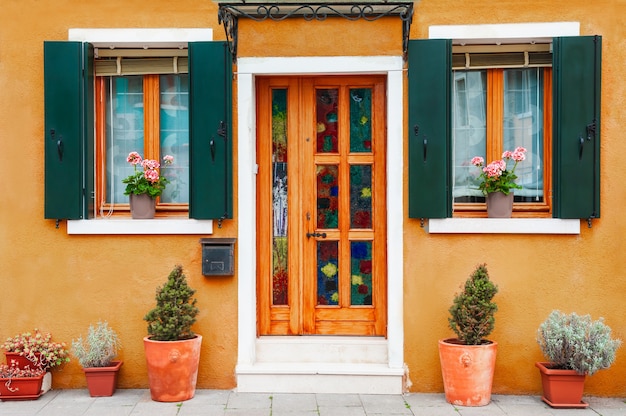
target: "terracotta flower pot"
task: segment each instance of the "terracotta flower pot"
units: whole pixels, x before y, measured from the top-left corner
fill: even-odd
[[[120,368],[124,362],[118,361],[113,361],[109,367],[97,367],[83,368],[86,377],[88,389],[91,397],[108,397],[113,395],[116,389],[117,381]]]
[[[439,341],[439,352],[446,400],[452,404],[466,406],[484,406],[490,403],[493,378],[497,349],[497,342],[480,345],[468,345],[462,344],[456,339],[445,339]]]
[[[194,397],[196,386],[202,336],[196,335],[194,339],[174,341],[154,341],[145,336],[144,344],[151,396],[152,400],[163,402],[172,402],[188,400]]]
[[[10,379],[6,378],[0,378],[0,400],[4,401],[9,400],[22,400],[37,399],[42,393],[42,386],[44,375],[34,377],[15,377]]]
[[[534,364],[539,370],[541,375],[543,391],[542,400],[552,407],[557,408],[583,408],[588,407],[588,403],[583,402],[582,399],[584,389],[585,375],[581,375],[573,370],[551,369],[549,363],[538,362]]]

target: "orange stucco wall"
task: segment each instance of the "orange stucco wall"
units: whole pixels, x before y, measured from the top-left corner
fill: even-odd
[[[119,387],[147,387],[142,338],[147,333],[143,315],[153,306],[155,287],[162,284],[174,264],[182,263],[191,285],[196,288],[200,313],[195,329],[204,336],[198,384],[201,388],[235,388],[234,370],[237,358],[237,277],[206,278],[201,275],[201,249],[197,236],[68,236],[63,222],[57,230],[53,221],[43,219],[43,40],[66,40],[69,28],[213,27],[214,39],[224,39],[223,28],[217,24],[217,5],[207,0],[175,2],[168,0],[110,0],[104,3],[73,0],[3,0],[0,15],[0,175],[2,179],[2,202],[0,206],[0,340],[36,326],[54,334],[55,340],[69,342],[101,318],[119,331],[123,345],[120,358],[124,360]],[[601,196],[602,216],[589,230],[583,222],[580,236],[518,235],[428,235],[415,220],[404,220],[404,281],[405,357],[414,391],[443,391],[437,352],[437,339],[452,336],[447,327],[447,310],[457,289],[476,264],[486,262],[493,280],[500,286],[496,329],[491,338],[500,342],[494,385],[494,393],[538,393],[541,384],[533,362],[542,359],[534,338],[537,326],[553,308],[604,317],[617,336],[626,338],[623,301],[626,293],[625,242],[626,221],[621,214],[626,203],[623,181],[626,174],[624,130],[626,90],[622,76],[626,53],[626,30],[620,19],[626,14],[626,2],[619,0],[526,1],[456,0],[422,0],[416,3],[410,38],[427,38],[429,25],[579,21],[582,35],[603,35]],[[239,21],[239,56],[381,55],[401,54],[401,29],[398,19],[385,19],[372,23],[329,19],[324,22],[285,21],[280,23]],[[591,377],[585,386],[588,394],[626,396],[626,384],[617,381],[626,377],[626,349],[621,349],[614,366]],[[55,388],[84,387],[84,378],[76,359],[54,375]],[[237,211],[234,219],[215,231],[212,237],[237,237]]]

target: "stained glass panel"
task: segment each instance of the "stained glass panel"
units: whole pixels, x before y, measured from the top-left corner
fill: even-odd
[[[372,305],[372,241],[353,241],[351,244],[351,305]]]
[[[316,118],[317,140],[317,153],[338,153],[338,89],[318,89],[316,92]]]
[[[327,229],[338,228],[339,219],[338,217],[339,213],[338,198],[339,194],[338,175],[338,165],[319,165],[317,168],[317,228],[322,228]]]
[[[371,132],[371,98],[372,92],[370,88],[361,88],[357,89],[350,89],[350,152],[360,153],[371,152],[372,141]]]
[[[339,280],[338,253],[338,241],[317,241],[317,305],[338,305],[339,301],[339,289],[338,284]]]
[[[350,165],[350,214],[351,228],[366,229],[372,229],[372,169],[371,165]]]
[[[272,149],[273,171],[272,199],[273,233],[272,249],[273,267],[273,282],[272,289],[274,305],[288,305],[288,250],[287,227],[287,215],[288,211],[287,196],[287,89],[273,89],[272,94]]]

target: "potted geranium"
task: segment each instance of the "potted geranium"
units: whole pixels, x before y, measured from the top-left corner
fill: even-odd
[[[580,408],[589,406],[582,399],[585,377],[610,366],[615,360],[616,350],[621,346],[621,340],[611,338],[611,329],[604,323],[603,318],[593,321],[590,315],[581,316],[575,313],[567,314],[555,309],[539,327],[537,335],[537,341],[542,352],[549,362],[537,362],[535,367],[539,368],[542,380],[543,392],[542,400],[553,407],[567,407]]]
[[[193,297],[195,290],[189,287],[181,265],[176,265],[169,275],[166,283],[156,291],[156,307],[148,312],[144,318],[148,323],[148,335],[144,339],[144,344],[151,396],[152,400],[167,402],[188,400],[194,397],[198,371],[202,336],[194,333],[191,328],[199,311],[196,305],[197,300]]]
[[[467,279],[460,293],[456,294],[452,305],[449,310],[450,316],[448,320],[449,326],[458,337],[439,340],[439,352],[446,400],[451,404],[466,406],[483,406],[490,403],[497,348],[497,343],[485,338],[493,331],[495,322],[494,314],[497,310],[497,306],[492,300],[498,290],[497,286],[490,281],[485,263],[477,266],[473,273]]]
[[[486,196],[488,215],[491,218],[506,218],[511,216],[514,196],[513,190],[523,188],[515,182],[517,178],[515,174],[515,170],[519,162],[525,160],[525,154],[528,150],[523,147],[518,147],[513,151],[504,151],[500,160],[495,160],[484,167],[484,158],[479,156],[472,158],[471,164],[482,169],[478,178],[480,182],[479,188]],[[509,162],[513,160],[513,166],[509,169]]]
[[[9,364],[0,364],[0,400],[17,400],[36,399],[43,393],[42,388],[43,379],[46,372],[44,369],[27,366],[21,369],[16,362]]]
[[[169,181],[165,176],[160,174],[161,165],[157,160],[147,159],[142,159],[138,152],[130,152],[126,160],[133,166],[134,172],[121,181],[126,184],[125,195],[129,195],[129,200],[132,219],[144,219],[153,218],[155,214],[156,198],[161,195]],[[173,163],[174,157],[166,154],[163,158],[164,165],[169,165]],[[141,169],[137,168],[141,165]]]
[[[92,397],[99,397],[112,396],[116,388],[117,380],[122,361],[114,361],[121,345],[117,333],[109,326],[107,322],[98,322],[96,326],[90,325],[88,331],[86,338],[83,340],[82,336],[76,340],[72,340],[72,352],[82,366],[86,377],[89,392]]]

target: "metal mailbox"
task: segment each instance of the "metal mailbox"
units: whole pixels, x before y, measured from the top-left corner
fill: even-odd
[[[202,246],[202,274],[205,276],[229,276],[234,275],[234,250],[235,238],[201,238],[200,242]]]

